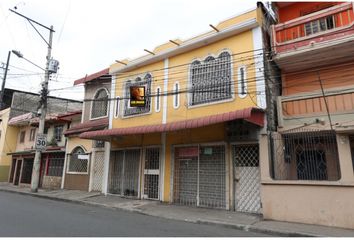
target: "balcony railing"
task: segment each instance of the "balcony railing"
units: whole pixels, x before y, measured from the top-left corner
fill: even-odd
[[[354,87],[350,88],[335,88],[328,90],[326,90],[324,96],[321,91],[317,91],[310,93],[306,93],[295,95],[286,96],[282,96],[278,97],[278,117],[280,121],[295,117],[300,117],[312,116],[320,114],[327,114],[326,102],[328,107],[328,111],[332,114],[333,113],[354,113]]]
[[[354,16],[353,7],[354,3],[350,2],[347,2],[342,4],[338,5],[304,16],[279,24],[273,26],[273,44],[277,52],[281,52],[285,51],[306,45],[313,41],[318,42],[325,41],[328,39],[323,35],[331,35],[333,40],[333,35],[340,32],[342,38],[344,32],[353,26],[354,22]],[[303,42],[302,44],[298,44],[299,42]]]

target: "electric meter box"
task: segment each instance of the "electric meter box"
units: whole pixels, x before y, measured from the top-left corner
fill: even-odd
[[[49,63],[49,65],[48,69],[49,73],[57,73],[57,72],[59,65],[59,61],[52,59],[51,59]]]

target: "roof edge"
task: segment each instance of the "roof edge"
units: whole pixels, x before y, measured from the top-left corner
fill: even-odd
[[[97,78],[101,77],[105,75],[109,75],[109,68],[106,68],[90,75],[87,75],[84,77],[74,81],[74,86],[77,85],[91,81]]]
[[[250,19],[230,27],[220,31],[221,32],[211,32],[205,36],[182,43],[181,45],[171,49],[168,49],[157,54],[152,56],[148,55],[144,57],[134,60],[126,65],[121,67],[114,70],[110,69],[110,74],[113,75],[118,73],[122,73],[133,69],[157,62],[169,57],[177,55],[182,53],[187,52],[200,47],[204,45],[207,45],[232,36],[232,35],[246,31],[256,27],[259,25],[256,18]]]

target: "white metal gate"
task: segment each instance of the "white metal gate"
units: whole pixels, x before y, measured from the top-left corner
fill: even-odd
[[[118,194],[126,196],[139,197],[139,185],[140,173],[139,175],[140,167],[140,149],[128,149],[126,150],[112,151],[110,160],[109,181],[109,192],[114,194]]]
[[[158,199],[159,197],[159,179],[160,169],[159,171],[160,165],[160,149],[158,148],[147,148],[145,151],[144,173],[144,192],[143,194],[144,198],[149,199]]]
[[[226,208],[226,173],[225,150],[225,146],[221,145],[217,146],[205,146],[183,147],[177,148],[175,149],[174,170],[174,202],[186,205],[207,207],[214,208]]]
[[[95,151],[94,154],[93,164],[92,175],[92,181],[91,190],[94,191],[102,191],[102,185],[104,170],[104,151]]]
[[[259,148],[257,144],[251,144],[247,145],[237,145],[233,146],[233,154],[234,176],[234,189],[235,209],[236,211],[256,213],[260,213],[261,209],[260,188],[260,181],[259,158]]]

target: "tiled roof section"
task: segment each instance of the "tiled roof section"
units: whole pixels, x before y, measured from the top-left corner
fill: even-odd
[[[248,108],[240,110],[199,118],[194,119],[163,124],[143,126],[124,128],[119,128],[103,130],[87,132],[80,134],[80,138],[90,139],[121,135],[129,135],[146,133],[165,132],[196,128],[233,120],[239,119],[243,119],[250,122],[263,127],[264,125],[264,110],[257,108]]]
[[[65,136],[82,133],[82,132],[91,131],[95,130],[102,129],[108,126],[109,121],[108,117],[100,119],[89,121],[82,123],[76,125],[70,128],[64,132],[64,134]]]
[[[104,69],[100,71],[90,75],[87,75],[84,77],[75,81],[74,80],[74,85],[76,85],[88,82],[100,77],[104,76],[105,75],[109,75],[109,68],[105,68],[107,69]]]
[[[79,110],[70,112],[63,113],[58,115],[58,118],[64,118],[69,116],[78,115],[82,113],[82,110]]]
[[[8,125],[15,125],[20,124],[26,122],[30,123],[29,122],[29,120],[33,118],[33,114],[31,113],[28,113],[24,114],[14,117],[9,120]]]

